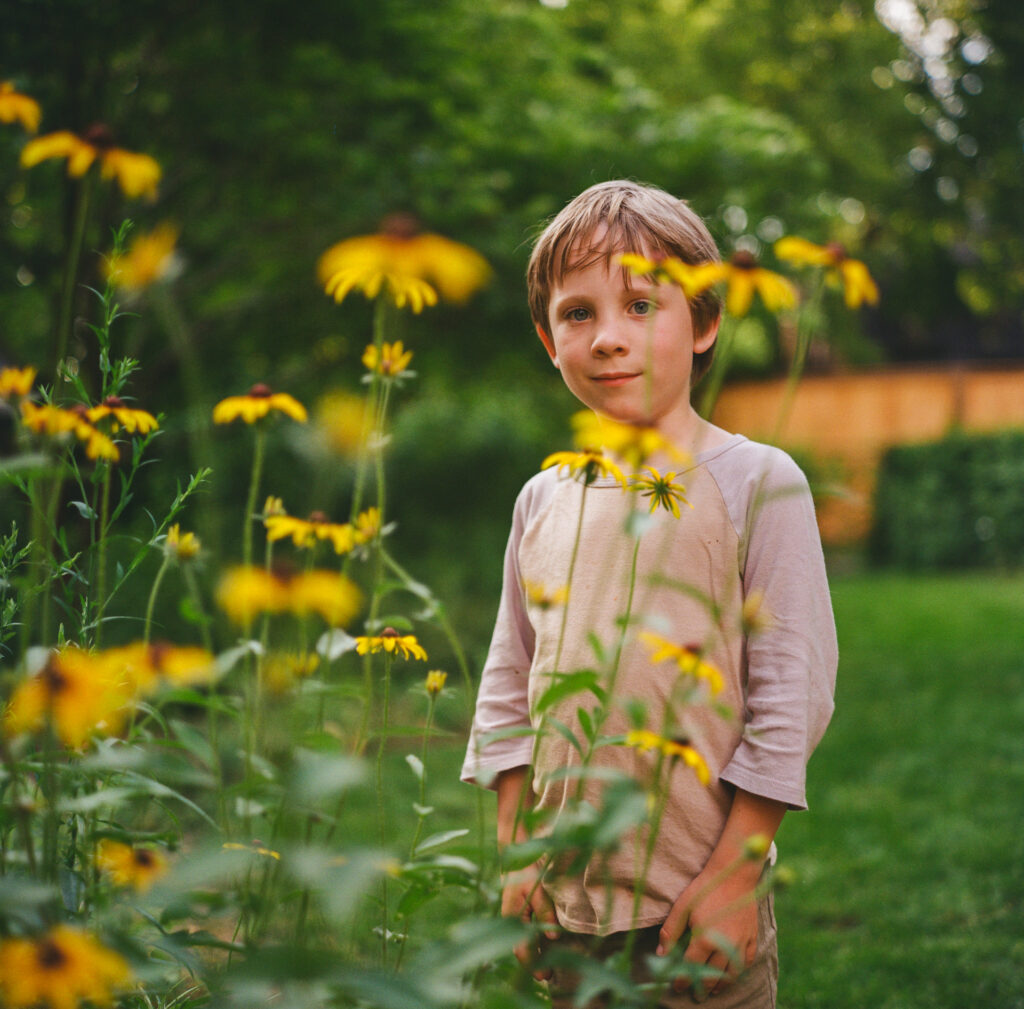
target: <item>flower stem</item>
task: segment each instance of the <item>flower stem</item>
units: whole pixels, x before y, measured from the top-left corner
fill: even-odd
[[[59,382],[61,365],[68,346],[71,333],[74,301],[78,268],[83,247],[95,170],[94,168],[87,173],[76,190],[74,214],[71,237],[68,247],[57,326],[54,338],[52,372]]]
[[[384,652],[384,677],[382,722],[377,750],[375,780],[378,816],[379,837],[381,849],[385,847],[387,834],[386,823],[386,808],[384,798],[383,767],[383,758],[389,727],[390,684],[392,659],[389,653]],[[386,871],[381,878],[381,928],[382,932],[381,961],[383,967],[387,965],[388,919],[388,879]]]
[[[97,548],[98,552],[96,607],[94,642],[96,648],[100,647],[101,643],[103,618],[106,605],[107,558],[110,491],[112,468],[107,462],[104,467]],[[151,611],[150,609],[147,613],[147,628]]]
[[[265,451],[265,432],[259,424],[256,429],[251,477],[243,523],[243,565],[250,566],[252,557],[252,531],[253,517],[256,511],[256,505]]]
[[[143,639],[145,643],[149,643],[151,635],[152,618],[156,599],[162,582],[170,563],[170,557],[164,556],[162,563],[154,579],[152,587],[148,599],[144,623],[144,630]]]
[[[824,274],[820,274],[807,305],[800,308],[797,317],[797,339],[792,362],[791,362],[774,430],[770,442],[776,444],[784,431],[792,409],[797,389],[805,367],[812,336],[812,325],[820,306],[824,289]]]

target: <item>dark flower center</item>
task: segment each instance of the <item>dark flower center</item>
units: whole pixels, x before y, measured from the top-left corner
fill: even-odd
[[[51,696],[56,696],[68,688],[69,682],[65,675],[51,663],[47,665],[40,675],[47,689]]]
[[[310,513],[308,520],[310,523],[317,524],[330,524],[330,518],[323,512],[318,510]]]
[[[273,393],[269,386],[262,383],[258,383],[253,385],[249,391],[248,396],[252,398],[269,398]]]
[[[826,244],[825,248],[836,263],[841,262],[847,258],[847,253],[843,244],[836,242],[831,242]]]
[[[382,221],[380,227],[381,233],[389,237],[405,240],[411,239],[419,233],[420,229],[419,221],[413,214],[398,212],[386,216]]]
[[[49,970],[57,970],[67,962],[67,955],[52,939],[45,939],[37,948],[37,961],[40,967]]]
[[[108,150],[114,148],[114,139],[109,127],[102,123],[94,123],[88,127],[83,135],[83,139],[88,143],[94,147],[101,150]]]
[[[138,868],[144,869],[151,868],[154,864],[154,858],[152,852],[146,849],[133,849],[133,861]]]
[[[120,398],[114,395],[112,395],[105,398],[102,405],[112,408],[123,408],[125,404]]]
[[[384,638],[397,638],[401,636],[398,631],[391,627],[386,627],[380,632],[379,637]]]
[[[741,270],[753,270],[757,268],[757,261],[753,254],[746,250],[737,250],[731,257],[730,261],[732,266]]]

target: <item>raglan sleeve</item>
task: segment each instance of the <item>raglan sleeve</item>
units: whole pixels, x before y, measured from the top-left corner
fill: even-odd
[[[505,553],[503,585],[493,634],[481,677],[467,751],[460,780],[493,789],[496,776],[502,771],[532,764],[533,737],[527,733],[530,727],[528,680],[534,648],[534,632],[528,616],[518,558],[520,542],[526,527],[531,497],[531,488],[529,483],[520,494],[514,510],[512,527]]]
[[[720,778],[751,793],[786,803],[792,809],[806,809],[806,765],[831,719],[838,658],[835,625],[821,544],[810,490],[804,474],[786,453],[770,449],[765,465],[749,479],[740,542],[744,598],[762,598],[757,622],[761,629],[750,633],[746,642],[747,672],[743,737]]]

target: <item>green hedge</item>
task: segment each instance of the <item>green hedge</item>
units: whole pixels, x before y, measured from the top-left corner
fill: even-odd
[[[1018,567],[1024,565],[1024,430],[982,435],[955,434],[932,444],[893,447],[884,456],[879,469],[870,551],[873,561],[915,570],[964,567]]]

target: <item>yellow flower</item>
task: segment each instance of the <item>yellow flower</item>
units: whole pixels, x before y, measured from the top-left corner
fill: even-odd
[[[121,290],[127,292],[141,291],[168,275],[173,269],[175,262],[174,252],[179,233],[174,225],[164,222],[148,233],[135,236],[127,252],[107,260],[105,267],[106,276]]]
[[[0,942],[0,1001],[6,1009],[36,1009],[42,1005],[51,1009],[76,1009],[82,1001],[99,1006],[111,1006],[114,992],[126,987],[131,980],[131,972],[125,959],[84,931],[65,925],[58,925],[44,935],[34,938],[9,938]]]
[[[444,688],[447,677],[447,673],[440,670],[432,670],[428,672],[425,682],[425,688],[429,696],[436,697]]]
[[[773,618],[764,605],[764,592],[760,589],[754,589],[745,597],[741,609],[741,626],[745,635],[753,636],[771,627],[773,623]]]
[[[255,841],[250,845],[246,845],[235,842],[226,842],[222,844],[222,850],[233,850],[250,852],[280,861],[281,857],[279,852],[266,848],[259,841]]]
[[[287,514],[282,498],[273,496],[268,496],[264,504],[263,515],[264,519],[275,516],[283,516]]]
[[[150,156],[128,151],[114,146],[109,129],[101,124],[95,124],[81,137],[69,131],[58,131],[30,141],[22,150],[21,165],[27,169],[50,158],[68,158],[68,176],[81,178],[98,160],[102,179],[116,178],[123,193],[132,198],[143,196],[155,199],[161,172],[159,164]]]
[[[20,403],[23,423],[31,431],[53,437],[57,437],[72,432],[85,446],[87,456],[92,459],[104,458],[114,462],[119,461],[119,452],[112,440],[100,432],[87,420],[85,408],[68,410],[48,404],[36,404],[26,399]]]
[[[400,635],[394,628],[387,627],[377,636],[361,636],[356,638],[356,649],[358,654],[363,655],[375,653],[382,651],[389,653],[400,653],[407,659],[412,658],[427,661],[427,654],[414,635]]]
[[[734,254],[729,261],[699,264],[689,271],[689,290],[684,292],[690,297],[720,282],[727,283],[726,308],[734,316],[744,316],[749,310],[755,292],[759,294],[766,307],[772,312],[795,307],[797,300],[796,290],[790,281],[778,274],[760,267],[752,254],[741,249]]]
[[[315,546],[317,542],[327,540],[332,544],[336,553],[340,555],[351,551],[356,545],[356,534],[351,524],[332,523],[322,512],[315,512],[306,520],[286,515],[273,515],[264,519],[268,541],[274,542],[290,536],[296,547],[307,548]]]
[[[22,369],[14,368],[6,368],[0,371],[0,399],[10,399],[14,397],[24,397],[30,394],[37,372],[34,367],[27,367]]]
[[[326,394],[318,401],[316,409],[316,423],[329,449],[344,456],[355,455],[364,438],[367,428],[367,412],[365,398],[347,392],[337,391]]]
[[[383,343],[379,352],[376,345],[371,344],[366,347],[362,357],[362,363],[369,371],[374,372],[386,377],[396,377],[405,373],[413,356],[412,351],[405,351],[402,341],[397,341],[393,344]]]
[[[216,669],[214,656],[206,649],[194,646],[179,646],[158,642],[149,646],[149,656],[152,668],[173,686],[184,686],[210,683],[214,679]]]
[[[286,588],[290,610],[301,618],[313,613],[319,615],[331,628],[349,623],[359,611],[362,603],[361,593],[356,585],[343,575],[323,570],[314,570],[297,575],[289,581]]]
[[[15,91],[13,82],[9,81],[0,82],[0,122],[7,123],[20,122],[25,130],[30,133],[36,134],[41,116],[41,110],[39,104],[35,99]]]
[[[270,691],[277,694],[284,693],[299,679],[308,677],[319,668],[320,657],[315,653],[305,654],[273,654],[269,656],[263,668],[263,682]]]
[[[357,546],[373,541],[381,533],[380,514],[378,507],[371,507],[357,515],[354,533]]]
[[[798,264],[824,267],[830,275],[841,283],[847,308],[855,309],[865,302],[873,305],[878,303],[879,291],[865,264],[848,256],[845,247],[839,243],[830,243],[824,246],[820,246],[798,237],[791,236],[780,239],[774,246],[775,255],[780,259]]]
[[[652,456],[659,453],[667,455],[681,464],[688,466],[693,464],[692,456],[687,452],[677,449],[657,428],[621,422],[597,414],[590,410],[582,410],[574,414],[570,420],[573,431],[574,445],[580,449],[597,445],[626,461],[632,469],[638,469]]]
[[[368,298],[374,299],[384,290],[398,308],[408,305],[417,314],[424,307],[436,304],[439,292],[447,301],[463,303],[490,278],[490,269],[485,260],[471,248],[433,234],[418,234],[416,222],[406,215],[394,215],[385,221],[380,234],[347,239],[333,246],[322,255],[318,263],[318,276],[327,293],[339,303],[351,290],[358,289]]]
[[[658,751],[671,758],[680,758],[695,771],[701,783],[706,786],[710,783],[710,770],[700,753],[686,741],[679,741],[666,738],[648,730],[635,730],[627,733],[626,744],[640,751]]]
[[[199,539],[194,532],[181,532],[179,524],[175,523],[168,530],[164,546],[164,554],[181,562],[192,560],[200,551],[201,545]]]
[[[52,654],[43,668],[17,685],[3,717],[3,727],[6,734],[15,735],[38,731],[48,722],[62,743],[71,748],[81,749],[93,731],[112,736],[120,729],[130,698],[130,689],[123,676],[117,674],[100,658],[71,646]]]
[[[248,626],[255,617],[263,613],[280,613],[287,607],[287,595],[284,583],[274,575],[261,568],[240,566],[229,569],[222,577],[216,591],[216,602],[232,622],[241,626]]]
[[[641,632],[640,637],[653,650],[649,660],[654,664],[669,660],[675,662],[681,673],[699,680],[704,680],[713,694],[719,693],[724,685],[724,680],[720,671],[712,664],[701,659],[699,649],[695,647],[680,645],[649,632]]]
[[[266,384],[255,384],[246,395],[229,397],[216,404],[213,413],[213,421],[218,424],[229,423],[239,418],[248,424],[252,424],[264,418],[273,410],[279,411],[300,422],[307,421],[307,410],[293,397],[284,393],[274,393]]]
[[[145,435],[158,428],[158,423],[155,417],[143,410],[127,407],[121,399],[115,396],[108,396],[102,403],[89,409],[86,413],[87,419],[94,424],[105,416],[114,418],[113,429],[116,433],[121,425],[129,433],[137,433]]]
[[[654,467],[646,466],[649,476],[631,476],[629,489],[651,499],[650,513],[656,511],[659,506],[670,512],[676,518],[680,517],[678,502],[682,501],[691,508],[693,507],[685,497],[685,486],[673,483],[676,474],[672,471],[663,475]]]
[[[557,465],[559,470],[567,469],[573,477],[581,479],[585,485],[589,485],[601,476],[606,475],[615,479],[626,489],[626,480],[620,469],[612,460],[595,449],[587,448],[576,452],[570,451],[562,451],[554,453],[545,458],[541,464],[541,470]]]
[[[551,590],[542,584],[526,580],[524,584],[528,602],[544,610],[567,603],[569,595],[569,586],[565,585]]]
[[[167,858],[156,848],[138,847],[104,838],[97,845],[95,860],[98,867],[111,878],[115,885],[143,892],[149,889],[157,879],[165,875],[168,869]]]

